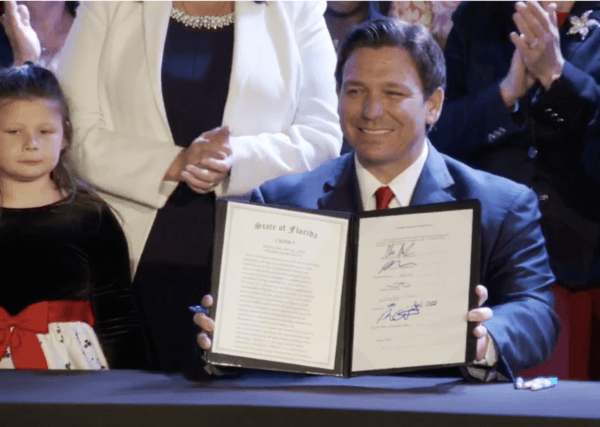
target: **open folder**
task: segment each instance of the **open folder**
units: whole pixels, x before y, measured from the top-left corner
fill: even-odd
[[[477,341],[472,333],[474,325],[467,321],[467,312],[478,305],[474,289],[479,282],[480,226],[480,203],[475,200],[365,212],[358,215],[336,212],[303,210],[218,200],[212,292],[216,302],[209,314],[215,321],[212,349],[205,354],[206,362],[217,365],[341,376],[457,366],[473,363]]]

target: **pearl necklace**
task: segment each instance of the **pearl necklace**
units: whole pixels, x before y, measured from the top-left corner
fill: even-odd
[[[222,16],[199,16],[189,15],[182,11],[172,6],[170,17],[176,21],[185,25],[185,26],[197,29],[216,29],[225,27],[234,23],[234,11]]]

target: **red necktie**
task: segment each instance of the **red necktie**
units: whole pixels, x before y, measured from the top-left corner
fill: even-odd
[[[377,210],[383,209],[387,209],[391,200],[394,196],[393,192],[388,186],[383,186],[378,189],[375,193],[376,200]]]

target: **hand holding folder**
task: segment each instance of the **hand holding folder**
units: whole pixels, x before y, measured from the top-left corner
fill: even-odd
[[[192,320],[202,329],[202,333],[198,334],[197,340],[200,347],[204,350],[209,350],[212,343],[208,334],[214,332],[214,320],[207,316],[209,310],[213,305],[213,299],[212,295],[205,295],[202,300],[202,305],[200,306],[190,307],[190,310],[195,313]]]
[[[198,314],[194,319],[206,331],[215,330],[211,340],[206,333],[199,336],[199,344],[207,350],[206,357],[209,364],[308,373],[347,376],[368,373],[387,373],[428,368],[469,365],[479,356],[478,348],[485,354],[486,329],[480,324],[491,317],[491,309],[476,307],[488,297],[485,288],[477,288],[479,267],[479,203],[472,201],[363,213],[356,216],[345,213],[305,211],[223,201],[219,201],[212,290],[216,303],[210,310],[210,319]]]
[[[488,340],[487,330],[483,324],[485,321],[490,320],[493,316],[493,312],[491,308],[482,306],[487,299],[487,289],[482,285],[478,285],[475,290],[478,298],[479,307],[468,312],[467,317],[469,321],[478,322],[473,330],[473,334],[477,339],[477,347],[476,360],[483,360],[486,355],[488,345],[493,345]],[[210,309],[213,305],[213,299],[212,295],[207,295],[203,297],[201,309],[200,310],[190,307],[190,310],[195,313],[193,319],[194,321],[202,330],[197,339],[199,346],[206,351],[210,350],[212,343],[209,334],[213,334],[215,326],[214,320],[207,315]]]

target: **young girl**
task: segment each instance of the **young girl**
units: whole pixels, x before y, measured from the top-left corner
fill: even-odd
[[[117,220],[107,205],[75,181],[68,166],[67,155],[72,135],[67,103],[54,75],[46,69],[27,63],[20,67],[0,71],[0,368],[35,369],[79,369],[146,368],[146,348],[141,325],[131,292],[130,270],[126,240]]]

